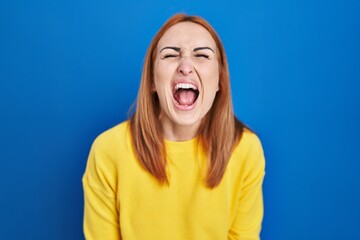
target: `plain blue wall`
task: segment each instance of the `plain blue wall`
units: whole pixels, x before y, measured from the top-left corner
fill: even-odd
[[[269,240],[325,239],[329,240],[348,239],[360,239],[359,225],[360,221],[360,86],[360,0],[306,0],[270,1],[262,0],[225,2],[215,1],[135,1],[128,3],[117,1],[24,1],[0,1],[0,217],[0,239],[82,239],[83,196],[81,182],[88,152],[94,138],[103,131],[126,119],[128,109],[136,97],[145,52],[153,36],[165,20],[177,11],[204,16],[217,29],[226,48],[230,67],[235,113],[259,134],[264,146],[267,162],[267,173],[264,185],[265,211],[262,239]]]

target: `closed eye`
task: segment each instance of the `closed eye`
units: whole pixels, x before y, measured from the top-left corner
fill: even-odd
[[[194,55],[197,57],[201,57],[204,58],[209,59],[209,55],[202,53],[198,53]]]
[[[164,59],[177,57],[180,55],[174,54],[164,54],[166,55],[162,56],[162,59]]]

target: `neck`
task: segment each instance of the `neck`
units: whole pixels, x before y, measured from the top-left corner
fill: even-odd
[[[163,130],[164,136],[165,139],[171,141],[185,141],[193,139],[196,135],[199,127],[200,122],[193,125],[179,125],[175,123],[165,121],[161,121],[163,126]]]

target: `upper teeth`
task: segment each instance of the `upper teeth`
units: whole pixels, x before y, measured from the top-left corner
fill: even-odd
[[[196,86],[190,83],[180,83],[176,84],[174,89],[177,90],[180,88],[185,89],[190,89],[197,90]]]

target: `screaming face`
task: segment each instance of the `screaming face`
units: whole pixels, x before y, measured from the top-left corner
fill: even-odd
[[[196,131],[202,119],[212,106],[214,99],[219,88],[219,74],[218,51],[215,43],[209,32],[203,26],[190,22],[184,22],[176,24],[169,28],[161,38],[157,46],[156,52],[157,56],[154,65],[154,83],[153,90],[157,93],[161,106],[160,120],[164,128],[181,128],[185,127]]]

